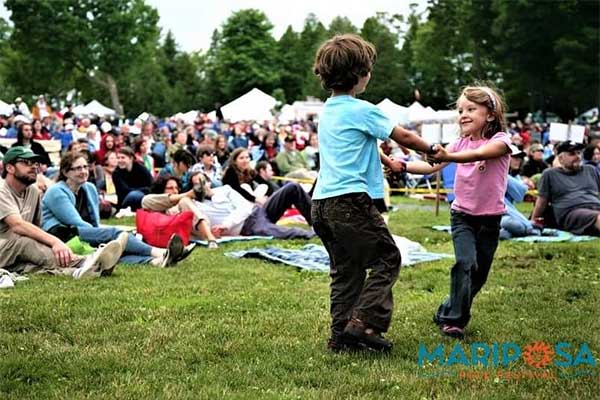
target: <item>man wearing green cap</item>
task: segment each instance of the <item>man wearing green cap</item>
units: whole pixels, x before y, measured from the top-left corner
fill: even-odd
[[[39,190],[33,183],[35,183],[41,157],[25,147],[17,146],[8,150],[4,156],[2,178],[6,180],[0,187],[0,268],[6,269],[10,272],[21,273],[46,272],[54,274],[72,274],[74,278],[99,277],[104,270],[109,271],[115,266],[123,251],[119,242],[113,241],[100,248],[90,256],[84,257],[77,256],[60,240],[40,229],[41,217],[41,198]]]

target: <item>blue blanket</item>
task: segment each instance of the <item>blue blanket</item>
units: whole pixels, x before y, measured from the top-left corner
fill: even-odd
[[[542,235],[532,235],[528,236],[511,238],[510,240],[514,241],[535,243],[540,242],[581,242],[594,240],[598,237],[583,235],[576,235],[568,232],[555,229],[546,228],[542,230]],[[437,225],[432,227],[432,229],[450,233],[451,231],[451,226]]]
[[[216,242],[220,244],[223,243],[238,241],[262,240],[272,240],[274,236],[225,236],[220,238],[216,239]],[[203,246],[208,246],[208,241],[204,240],[198,240],[192,239],[189,241]]]
[[[259,258],[291,265],[308,271],[325,272],[329,272],[329,258],[326,249],[322,245],[308,244],[298,249],[287,249],[275,247],[254,248],[246,250],[225,253],[226,256],[237,258],[247,257],[248,258]],[[427,251],[413,251],[409,253],[409,260],[402,259],[403,266],[424,262],[435,261],[443,258],[452,257],[451,255],[426,252]]]

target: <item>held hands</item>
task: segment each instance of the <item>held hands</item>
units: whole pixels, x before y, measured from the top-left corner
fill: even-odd
[[[58,242],[52,246],[52,250],[55,257],[59,265],[64,268],[68,266],[73,258],[73,254],[70,248],[66,246],[63,242]]]
[[[442,145],[438,144],[434,145],[432,145],[431,150],[427,155],[427,162],[432,165],[435,163],[440,163],[444,161],[447,161],[447,158],[448,154],[446,150]]]

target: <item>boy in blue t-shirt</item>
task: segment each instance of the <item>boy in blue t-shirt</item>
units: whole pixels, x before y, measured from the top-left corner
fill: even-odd
[[[346,34],[336,36],[324,43],[317,52],[314,69],[325,89],[333,93],[326,102],[320,118],[318,130],[320,171],[313,197],[312,217],[314,230],[323,242],[329,254],[331,283],[330,306],[332,321],[328,348],[336,352],[364,348],[377,351],[390,351],[393,345],[381,335],[389,328],[393,307],[392,288],[398,276],[401,263],[400,252],[373,201],[384,197],[384,180],[377,141],[389,138],[404,146],[428,153],[434,152],[435,148],[410,131],[395,125],[373,104],[354,98],[367,87],[377,52],[373,45],[358,36]],[[386,164],[400,162],[383,158]]]

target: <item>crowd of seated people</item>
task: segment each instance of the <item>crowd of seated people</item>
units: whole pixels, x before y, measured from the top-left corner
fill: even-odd
[[[216,248],[218,238],[227,235],[267,235],[279,238],[310,238],[314,236],[312,229],[280,226],[276,223],[287,209],[295,207],[310,225],[310,196],[302,186],[293,182],[274,182],[273,175],[312,180],[317,177],[319,146],[315,122],[308,121],[285,124],[246,122],[230,123],[209,120],[206,114],[200,114],[192,124],[176,119],[161,121],[152,118],[119,124],[95,118],[77,118],[67,112],[61,120],[51,112],[34,120],[18,114],[5,118],[0,115],[0,137],[16,138],[14,146],[29,149],[38,156],[37,188],[41,195],[41,227],[48,233],[67,243],[74,235],[96,247],[117,241],[122,249],[121,261],[163,266],[174,265],[188,253],[177,238],[164,247],[151,246],[134,236],[113,228],[101,228],[100,217],[109,217],[120,211],[144,209],[171,216],[188,211],[193,214],[191,233],[193,238],[207,241],[210,248]],[[510,131],[514,144],[523,151],[515,154],[511,163],[511,174],[519,185],[533,190],[545,171],[558,165],[565,156],[558,157],[555,143],[549,140],[547,124],[512,124]],[[588,146],[583,152],[583,162],[600,170],[600,138],[590,134],[587,140]],[[53,165],[41,142],[49,139],[60,140],[62,152],[60,165]],[[519,221],[529,232],[532,228],[531,222]],[[557,203],[555,193],[547,193]],[[516,225],[506,224],[507,232]]]

